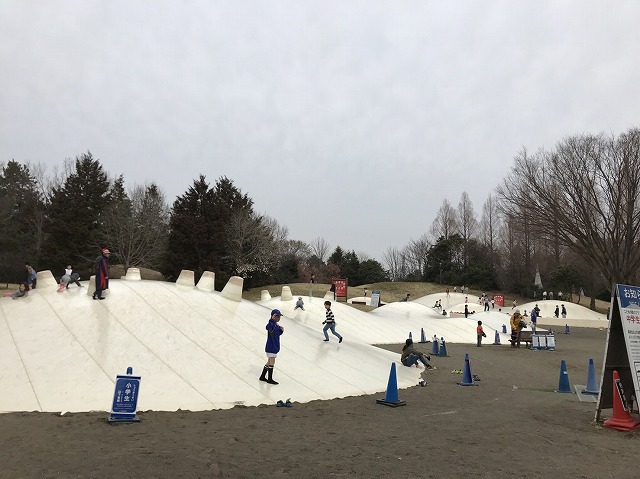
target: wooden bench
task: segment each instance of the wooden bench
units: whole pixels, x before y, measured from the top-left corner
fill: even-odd
[[[532,331],[521,331],[520,336],[520,343],[525,343],[526,348],[529,348],[532,342]],[[511,339],[509,339],[509,342],[513,344],[515,342]]]

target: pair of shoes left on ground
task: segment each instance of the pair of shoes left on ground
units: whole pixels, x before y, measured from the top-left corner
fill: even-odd
[[[290,398],[289,397],[286,401],[278,400],[276,404],[277,407],[291,407],[292,405]]]

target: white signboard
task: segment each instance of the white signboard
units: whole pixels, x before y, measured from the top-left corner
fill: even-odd
[[[614,286],[614,293],[610,310],[610,316],[608,332],[600,384],[600,391],[596,413],[596,420],[599,420],[601,408],[613,408],[613,370],[618,372],[626,396],[623,401],[629,402],[632,395],[637,397],[640,390],[640,287],[619,284]]]
[[[370,305],[373,307],[379,307],[380,299],[380,292],[381,291],[377,290],[376,291],[372,291]]]
[[[623,285],[617,285],[617,291],[620,308],[621,321],[625,339],[629,364],[631,370],[634,386],[636,392],[640,391],[640,287]]]

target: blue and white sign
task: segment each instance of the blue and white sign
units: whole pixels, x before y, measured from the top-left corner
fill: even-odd
[[[118,421],[122,422],[133,421],[139,421],[139,418],[136,416],[137,404],[139,393],[141,377],[129,375],[118,375],[116,378],[115,388],[112,406],[109,418],[109,421]]]
[[[371,294],[370,306],[375,307],[379,307],[380,305],[380,294],[381,294],[379,290],[373,290]]]
[[[640,287],[636,286],[617,284],[617,295],[619,303],[622,327],[626,344],[628,359],[632,374],[633,382],[636,393],[640,390]]]

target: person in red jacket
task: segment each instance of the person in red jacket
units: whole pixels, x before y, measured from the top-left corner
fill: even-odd
[[[481,347],[482,339],[484,337],[486,337],[486,333],[484,333],[482,323],[483,322],[479,320],[478,322],[477,320],[477,347]]]
[[[106,248],[101,248],[101,255],[96,260],[96,268],[95,277],[96,289],[92,296],[94,300],[97,299],[101,300],[106,299],[102,296],[102,292],[108,288],[108,260],[110,255],[110,251]]]

